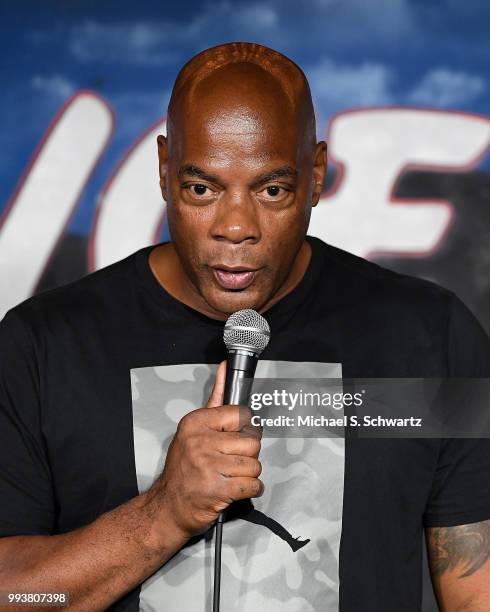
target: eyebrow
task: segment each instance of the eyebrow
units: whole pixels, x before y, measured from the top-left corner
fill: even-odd
[[[210,174],[198,167],[191,164],[187,164],[180,167],[178,171],[178,176],[179,178],[185,175],[197,177],[210,182],[219,182],[219,178],[214,175]]]
[[[257,176],[254,180],[254,186],[275,180],[281,178],[288,177],[296,179],[298,175],[298,171],[290,166],[282,166]],[[178,177],[180,178],[184,175],[197,177],[210,182],[220,183],[219,178],[192,164],[185,164],[178,169]]]
[[[273,181],[279,178],[287,177],[296,179],[298,175],[298,171],[290,166],[282,166],[260,175],[255,179],[254,184],[257,185],[268,182]]]

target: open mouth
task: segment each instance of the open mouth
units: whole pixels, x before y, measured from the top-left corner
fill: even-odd
[[[257,270],[242,269],[239,268],[235,269],[227,269],[216,267],[213,271],[215,278],[220,286],[228,290],[242,290],[249,286],[253,281],[257,273]]]

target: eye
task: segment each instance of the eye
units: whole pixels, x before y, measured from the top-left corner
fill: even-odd
[[[207,192],[209,188],[206,185],[202,184],[196,184],[188,186],[190,189],[193,194],[193,195],[202,196],[206,195]]]
[[[207,201],[215,196],[215,192],[208,186],[204,184],[200,183],[188,183],[181,186],[192,200],[200,200]]]
[[[280,187],[276,186],[270,186],[266,188],[266,190],[267,194],[272,197],[279,195],[280,191]]]
[[[292,190],[283,186],[277,185],[270,185],[258,192],[259,197],[265,200],[270,201],[281,201],[288,197]]]

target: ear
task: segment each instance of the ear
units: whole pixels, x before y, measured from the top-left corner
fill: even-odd
[[[321,140],[316,146],[313,170],[312,175],[313,184],[312,189],[312,206],[316,206],[320,198],[323,188],[327,166],[327,143]]]
[[[160,185],[162,196],[165,201],[167,200],[167,184],[168,162],[168,151],[167,138],[160,134],[157,138],[159,166]]]

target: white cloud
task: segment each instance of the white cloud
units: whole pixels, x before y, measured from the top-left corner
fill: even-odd
[[[325,36],[332,38],[343,46],[350,46],[354,43],[364,45],[368,42],[373,47],[381,41],[396,42],[414,35],[417,31],[417,26],[414,20],[414,10],[409,0],[310,0],[308,7],[311,24],[316,26],[318,22],[322,23],[325,29]],[[280,5],[283,0],[275,0]],[[313,28],[312,35],[317,28],[317,27]]]
[[[61,75],[54,75],[49,75],[51,76],[36,75],[32,76],[30,82],[32,88],[50,95],[64,99],[71,95],[75,91],[75,86],[72,82]]]
[[[390,91],[390,84],[392,77],[390,70],[381,63],[365,62],[357,65],[339,64],[325,57],[320,63],[306,71],[314,99],[321,107],[331,111],[353,106],[383,105],[392,103],[393,97]]]
[[[204,9],[195,13],[183,22],[176,22],[164,20],[102,23],[94,21],[87,21],[71,29],[69,46],[71,53],[81,62],[101,61],[119,62],[129,64],[142,64],[157,65],[180,60],[180,49],[200,43],[204,49],[208,40],[214,39],[217,33],[222,32],[239,39],[255,33],[274,32],[279,22],[279,15],[275,8],[265,3],[257,3],[237,6],[228,1],[208,3]]]
[[[119,23],[105,24],[88,21],[72,30],[70,45],[70,50],[77,59],[84,62],[103,60],[113,62],[119,62],[131,64],[162,64],[174,60],[176,56],[172,50],[172,44],[190,42],[202,28],[202,18],[198,17],[182,25],[178,25],[163,21],[157,22],[145,22]]]
[[[486,82],[482,77],[458,71],[453,71],[443,68],[436,68],[428,72],[413,89],[407,93],[402,93],[395,89],[394,74],[387,65],[374,62],[365,62],[358,64],[347,64],[337,63],[328,58],[323,58],[319,63],[305,71],[309,80],[317,112],[318,134],[322,134],[326,123],[333,113],[353,107],[380,106],[393,104],[434,106],[442,108],[453,107],[472,101],[486,89]]]
[[[273,27],[278,24],[278,14],[273,8],[264,4],[253,4],[242,8],[232,14],[234,25],[249,30],[261,29]]]
[[[335,62],[329,58],[323,58],[319,63],[305,70],[310,86],[316,113],[318,138],[323,138],[325,127],[334,113],[355,107],[391,105],[396,101],[392,90],[393,73],[386,65],[375,62],[364,62],[356,64],[348,64]]]
[[[337,50],[352,46],[353,41],[372,46],[381,41],[391,42],[414,37],[413,14],[408,0],[350,0],[346,2],[335,0],[312,0],[307,10],[299,10],[296,0],[264,0],[260,2],[236,2],[229,0],[212,0],[207,2],[197,11],[189,11],[186,20],[140,18],[132,21],[115,20],[110,22],[102,22],[90,19],[68,29],[68,42],[70,53],[80,61],[85,63],[101,61],[131,65],[159,65],[179,61],[183,51],[195,50],[230,40],[255,40],[287,52],[299,44],[304,48],[314,49],[327,44]],[[33,34],[39,44],[43,41]],[[302,35],[302,40],[298,39],[298,32]]]
[[[438,68],[432,70],[426,74],[412,92],[408,93],[408,103],[426,105],[441,107],[448,107],[460,105],[471,101],[484,91],[486,84],[484,79],[478,76],[459,71],[453,71],[443,68]]]

